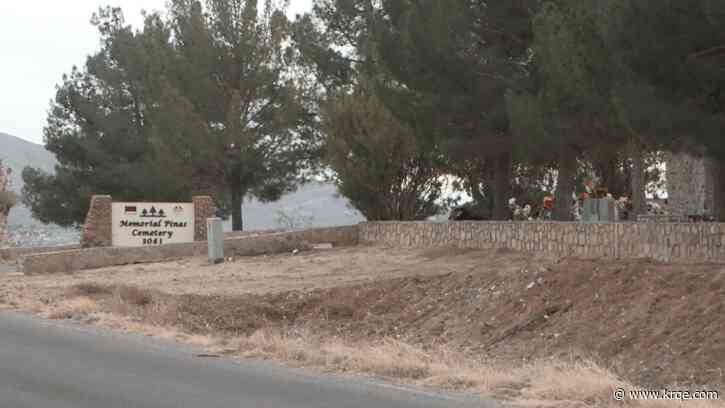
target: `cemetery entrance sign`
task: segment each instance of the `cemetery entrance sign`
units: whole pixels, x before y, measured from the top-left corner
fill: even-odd
[[[168,244],[194,242],[195,228],[194,222],[195,216],[194,203],[125,203],[113,202],[112,207],[112,246],[129,247],[154,246]]]

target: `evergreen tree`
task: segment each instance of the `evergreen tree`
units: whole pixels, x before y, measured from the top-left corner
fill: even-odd
[[[46,127],[46,147],[57,155],[60,163],[54,177],[34,171],[25,172],[27,188],[26,199],[38,218],[67,225],[82,223],[90,194],[108,193],[120,200],[145,201],[187,201],[193,193],[212,193],[231,210],[234,230],[242,229],[241,201],[249,193],[263,200],[274,200],[295,187],[303,172],[313,170],[317,151],[317,125],[311,112],[314,108],[301,80],[295,79],[290,70],[292,55],[288,46],[289,24],[282,9],[268,0],[260,8],[255,0],[209,0],[206,9],[197,1],[175,0],[170,2],[167,20],[156,15],[148,15],[143,30],[135,32],[125,24],[120,9],[104,9],[94,18],[102,37],[103,50],[87,60],[85,70],[74,69],[59,88]]]
[[[367,0],[321,0],[314,3],[313,12],[297,18],[293,29],[295,45],[300,52],[301,61],[310,68],[321,87],[319,95],[323,108],[322,112],[325,154],[323,162],[335,172],[333,177],[341,193],[370,220],[405,220],[422,219],[439,212],[442,186],[441,172],[444,161],[437,144],[423,136],[430,131],[428,116],[415,93],[406,91],[390,74],[380,57],[379,42],[373,32],[376,20],[382,11],[375,3]]]
[[[533,73],[529,88],[521,92],[513,92],[508,95],[508,102],[515,125],[522,133],[527,134],[529,143],[557,158],[556,206],[554,210],[554,219],[562,221],[571,221],[571,205],[581,161],[590,158],[599,159],[591,154],[605,152],[610,161],[619,154],[616,146],[621,146],[629,139],[616,115],[616,91],[620,85],[617,81],[621,72],[618,66],[613,65],[609,53],[597,28],[596,3],[592,1],[558,0],[544,3],[534,21],[534,40],[532,45]]]
[[[178,132],[159,131],[159,145],[175,160],[185,160],[202,182],[221,195],[229,197],[234,231],[242,229],[242,199],[250,193],[263,201],[274,200],[295,187],[303,175],[314,168],[318,146],[318,134],[313,101],[303,79],[292,77],[293,51],[286,45],[289,35],[289,23],[281,7],[268,0],[261,7],[256,0],[211,0],[207,2],[208,13],[204,13],[200,3],[186,0],[178,0],[170,3],[179,62],[174,77],[167,77],[165,96],[170,110],[185,108],[177,114],[193,118],[195,137],[181,137]],[[179,143],[179,137],[188,143]]]
[[[376,29],[381,39],[381,56],[394,76],[408,88],[425,96],[430,107],[432,129],[438,140],[446,146],[452,160],[480,163],[467,167],[471,169],[490,168],[492,174],[472,174],[465,178],[470,182],[484,179],[493,198],[493,218],[501,220],[509,218],[508,201],[510,196],[514,155],[519,147],[514,139],[505,94],[528,77],[529,48],[532,39],[531,20],[537,1],[445,2],[429,0],[383,1],[384,18],[377,20]]]
[[[157,58],[155,42],[160,41],[162,46],[168,33],[163,30],[157,16],[149,16],[143,33],[134,33],[124,22],[120,9],[105,8],[93,18],[101,34],[102,50],[88,58],[84,69],[73,68],[72,72],[64,77],[53,102],[44,132],[46,148],[55,154],[59,162],[54,175],[48,175],[39,170],[26,168],[23,172],[24,186],[23,200],[31,209],[35,217],[44,222],[54,222],[64,226],[80,225],[84,221],[91,194],[113,194],[116,199],[132,201],[142,200],[175,201],[188,199],[190,190],[184,180],[167,173],[157,165],[151,141],[148,134],[147,111],[153,104],[149,99],[148,81],[146,77]]]
[[[631,129],[669,150],[698,151],[703,145],[707,150],[707,154],[718,161],[720,169],[725,168],[725,144],[721,143],[725,126],[725,45],[721,36],[725,25],[725,7],[722,2],[707,0],[694,0],[690,2],[638,0],[610,0],[600,5],[600,29],[614,60],[625,68],[631,86],[622,89],[620,101],[622,115]],[[725,179],[720,178],[717,192],[720,218],[725,220]]]
[[[324,161],[335,173],[334,178],[342,195],[369,220],[422,220],[439,212],[443,185],[442,178],[442,157],[434,148],[422,145],[423,141],[415,135],[414,130],[396,118],[377,97],[375,87],[367,81],[361,81],[353,93],[334,96],[323,105],[323,128],[325,132]]]

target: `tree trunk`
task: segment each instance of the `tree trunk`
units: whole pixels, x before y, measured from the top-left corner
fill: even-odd
[[[494,202],[492,219],[498,221],[504,221],[510,219],[510,210],[508,205],[508,201],[511,197],[511,171],[512,161],[510,152],[506,152],[497,157],[494,164],[494,181],[493,196]]]
[[[474,174],[468,175],[468,181],[470,184],[470,192],[475,205],[480,206],[484,206],[485,202],[485,196],[482,192],[482,188],[486,188],[482,184],[482,180],[486,179],[485,175],[483,171],[479,172],[480,171],[473,170]]]
[[[572,204],[572,195],[574,192],[574,182],[576,175],[577,159],[575,151],[565,146],[562,146],[559,159],[559,164],[555,202],[553,214],[553,219],[557,221],[572,221],[572,215],[571,210]]]
[[[632,204],[633,208],[629,218],[632,220],[636,220],[638,215],[646,213],[645,179],[643,150],[641,144],[636,141],[632,141],[632,171],[631,176]]]
[[[243,206],[244,193],[242,187],[237,183],[233,183],[231,187],[231,204],[232,226],[232,231],[243,231],[242,204]]]
[[[605,159],[595,165],[595,171],[600,177],[600,184],[608,189],[608,192],[612,194],[616,198],[626,194],[630,187],[622,185],[622,179],[618,174],[619,161],[616,157],[614,158]]]

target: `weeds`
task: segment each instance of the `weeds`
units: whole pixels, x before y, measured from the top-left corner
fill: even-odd
[[[184,333],[185,322],[180,311],[181,299],[131,286],[107,287],[91,283],[83,283],[72,287],[66,293],[66,299],[46,306],[51,308],[48,316],[53,319],[74,319],[95,316],[97,323],[190,343],[226,354],[236,354],[249,358],[275,359],[297,365],[331,371],[365,374],[425,386],[478,393],[525,407],[574,407],[711,408],[724,406],[721,401],[696,401],[684,403],[677,401],[629,401],[616,404],[611,397],[617,387],[631,390],[635,387],[601,366],[591,361],[571,358],[570,361],[548,360],[513,367],[472,360],[465,355],[447,347],[440,346],[425,350],[392,338],[369,338],[353,340],[345,338],[324,336],[299,327],[286,331],[282,328],[265,327],[247,336],[229,336],[229,332],[209,325],[209,332],[204,335]],[[196,318],[219,319],[218,310],[210,308]],[[232,323],[238,324],[236,315],[245,313],[245,307],[234,308]]]

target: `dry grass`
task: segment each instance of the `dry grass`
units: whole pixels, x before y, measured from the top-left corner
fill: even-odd
[[[216,354],[232,354],[250,358],[272,359],[306,367],[342,372],[376,376],[417,385],[478,393],[525,407],[573,408],[578,407],[706,408],[723,407],[722,401],[631,401],[616,403],[612,398],[612,392],[619,387],[629,390],[636,388],[594,362],[579,360],[561,361],[547,360],[515,367],[498,365],[485,361],[475,361],[456,351],[442,346],[424,350],[392,338],[372,338],[352,340],[348,338],[326,337],[301,329],[286,331],[264,328],[251,335],[232,339],[219,337],[220,333],[194,334],[184,333],[176,297],[131,286],[109,286],[85,282],[68,287],[60,297],[52,298],[43,304],[48,317],[54,319],[77,319],[113,328],[144,333],[153,336],[193,344]],[[24,295],[17,298],[31,298]]]
[[[443,348],[429,352],[393,339],[383,339],[373,343],[359,342],[347,342],[340,339],[312,340],[305,335],[292,337],[266,330],[261,330],[248,337],[241,339],[239,347],[243,357],[264,358],[294,362],[304,365],[345,372],[363,373],[398,380],[409,381],[420,385],[459,390],[473,391],[489,394],[503,394],[519,385],[521,378],[516,373],[480,363],[472,362],[459,353]]]
[[[97,283],[91,282],[86,282],[77,284],[69,288],[66,293],[68,297],[79,296],[94,296],[106,294],[111,293],[111,290],[106,286],[101,285]]]
[[[427,353],[419,349],[393,339],[384,339],[375,343],[356,343],[333,339],[324,341],[312,340],[306,335],[292,337],[267,330],[259,330],[252,335],[239,341],[239,350],[244,357],[265,358],[298,362],[304,365],[319,366],[345,371],[371,374],[388,378],[417,380],[430,379],[440,372],[443,365],[436,361]]]
[[[51,308],[47,315],[48,318],[57,320],[64,319],[76,319],[88,317],[92,314],[100,311],[98,303],[89,297],[83,296],[64,300],[53,306]]]
[[[612,394],[619,386],[630,391],[636,388],[591,361],[566,362],[542,361],[520,367],[506,368],[489,365],[483,362],[471,362],[458,353],[441,347],[428,352],[393,339],[385,339],[375,343],[351,343],[338,339],[322,341],[312,340],[305,336],[290,336],[265,330],[261,330],[240,340],[239,347],[242,356],[280,360],[329,370],[367,374],[409,382],[419,385],[473,392],[508,401],[523,407],[554,407],[561,408],[590,407],[697,408],[723,407],[722,401],[629,401],[621,403],[613,401]]]
[[[184,333],[172,324],[176,310],[175,302],[156,298],[152,292],[128,286],[107,287],[93,283],[84,283],[69,287],[65,292],[65,296],[60,300],[51,304],[47,305],[45,314],[48,318],[57,320],[68,319],[81,320],[109,328],[141,333],[158,338],[172,340],[210,349],[217,349],[225,345],[226,341],[208,335],[190,334]]]
[[[538,363],[525,367],[523,373],[528,379],[528,386],[522,390],[521,397],[518,402],[524,406],[545,406],[553,402],[568,403],[572,406],[613,407],[670,408],[678,407],[693,408],[708,408],[723,407],[723,401],[677,401],[655,400],[617,402],[613,398],[614,391],[619,388],[628,391],[642,389],[618,377],[611,372],[590,361],[568,363],[554,362]],[[685,387],[670,387],[670,389],[689,389]]]
[[[151,304],[153,300],[153,295],[150,291],[141,289],[137,287],[133,286],[122,285],[116,287],[114,291],[114,296],[121,302],[135,306],[145,306]]]
[[[626,383],[610,372],[590,361],[568,363],[554,362],[539,362],[527,367],[529,382],[529,386],[521,393],[524,398],[556,400],[566,399],[593,402],[602,401],[610,399],[613,392],[617,387],[626,387]]]
[[[619,387],[629,390],[636,388],[594,362],[581,360],[561,361],[542,361],[517,367],[502,367],[483,361],[473,361],[457,351],[441,346],[427,351],[391,338],[362,341],[317,336],[303,329],[287,332],[268,329],[258,330],[250,336],[230,340],[210,335],[188,334],[183,332],[178,321],[178,306],[173,298],[159,293],[124,285],[111,287],[90,283],[83,283],[67,288],[64,298],[49,305],[48,317],[55,319],[85,319],[104,326],[147,334],[156,337],[178,341],[202,347],[212,353],[237,354],[247,358],[273,359],[311,368],[376,376],[423,386],[478,393],[526,407],[575,408],[583,407],[702,408],[723,407],[722,402],[706,401],[681,402],[677,401],[628,401],[620,404],[612,400],[612,392]]]

